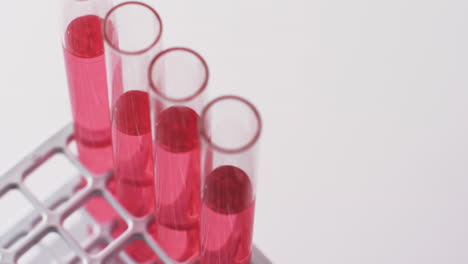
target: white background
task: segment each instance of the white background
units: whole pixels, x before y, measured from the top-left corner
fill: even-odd
[[[210,96],[235,93],[252,100],[262,112],[265,125],[262,141],[255,237],[255,242],[275,263],[360,264],[463,264],[468,263],[468,3],[464,0],[353,0],[162,1],[154,3],[165,22],[164,42],[167,46],[182,45],[191,47],[203,54],[211,67]],[[8,1],[2,2],[0,9],[0,173],[6,170],[50,135],[71,120],[59,31],[57,1]],[[0,212],[0,217],[8,217],[7,212]]]

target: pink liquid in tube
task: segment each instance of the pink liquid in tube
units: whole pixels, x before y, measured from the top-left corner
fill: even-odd
[[[148,94],[142,91],[134,90],[123,93],[117,100],[114,106],[113,113],[113,125],[112,130],[114,142],[115,154],[115,191],[118,201],[133,215],[139,217],[145,216],[153,210],[154,192],[153,166],[152,151],[152,142]],[[128,246],[125,251],[135,260],[139,262],[154,260],[155,256],[150,249],[143,241],[137,240]],[[116,225],[112,232],[115,238],[125,230],[126,224],[122,222]]]
[[[65,33],[64,52],[68,83],[74,121],[75,137],[79,158],[90,171],[96,174],[102,174],[112,168],[112,151],[108,95],[103,44],[103,38],[101,32],[101,18],[94,15],[87,15],[76,18],[68,25]],[[109,210],[102,198],[96,197],[85,207],[98,222],[106,222],[111,220],[114,216],[113,210]]]
[[[222,264],[226,263],[237,264],[249,264],[251,253],[255,202],[252,183],[246,173],[237,167],[227,165],[217,168],[210,175],[206,177],[203,190],[203,199],[201,213],[201,264]]]
[[[198,252],[199,242],[200,176],[200,144],[198,134],[198,114],[189,107],[181,106],[173,106],[166,109],[159,114],[159,121],[156,126],[155,165],[156,206],[155,211],[157,223],[154,230],[156,239],[171,257],[179,261],[186,261]]]
[[[116,195],[123,206],[132,214],[139,217],[146,215],[153,209],[154,191],[153,166],[152,151],[152,142],[148,95],[145,91],[132,90],[124,93],[118,98],[113,110],[113,125],[112,130],[114,142],[115,154],[115,161]]]

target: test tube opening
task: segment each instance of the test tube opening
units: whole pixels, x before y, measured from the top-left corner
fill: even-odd
[[[162,22],[160,16],[153,8],[146,4],[139,2],[132,1],[119,4],[112,8],[107,14],[103,23],[103,31],[104,39],[111,48],[117,52],[128,55],[138,55],[142,54],[156,46],[160,39],[162,34]]]
[[[152,92],[163,99],[176,103],[186,102],[196,98],[203,93],[207,86],[209,78],[209,72],[207,64],[201,55],[191,49],[179,47],[175,47],[163,51],[156,56],[151,63],[148,74]]]
[[[202,112],[199,125],[201,138],[211,147],[217,151],[225,153],[240,153],[249,149],[255,145],[260,136],[262,128],[262,121],[259,113],[253,104],[243,98],[236,96],[229,95],[220,97],[212,101],[206,106]]]

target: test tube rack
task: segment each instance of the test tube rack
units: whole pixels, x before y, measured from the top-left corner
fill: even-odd
[[[12,264],[17,263],[18,259],[35,245],[39,243],[44,236],[52,231],[62,239],[72,252],[71,256],[63,256],[55,263],[82,263],[86,264],[117,263],[131,264],[135,263],[130,257],[125,254],[124,248],[135,239],[143,240],[159,258],[163,262],[169,264],[175,264],[179,263],[170,259],[147,232],[148,223],[155,217],[151,215],[141,218],[135,217],[128,213],[117,201],[107,188],[106,184],[112,175],[112,171],[102,175],[95,175],[87,170],[75,155],[67,146],[73,138],[73,127],[70,123],[47,140],[34,151],[0,177],[0,199],[11,190],[18,190],[32,204],[34,211],[0,237],[0,264]],[[25,184],[25,178],[32,171],[38,168],[53,155],[58,153],[63,154],[87,181],[87,185],[83,188],[76,191],[79,180],[70,181],[66,186],[52,195],[45,202],[41,202]],[[64,228],[63,223],[65,218],[82,208],[85,202],[94,195],[100,195],[110,204],[121,218],[127,222],[128,229],[114,240],[110,234],[110,226],[100,226],[90,215],[84,216],[81,225],[87,225],[92,224],[94,232],[84,241],[78,241],[76,236],[72,235],[71,231]],[[251,264],[272,264],[255,245],[252,254]],[[90,253],[90,249],[100,241],[105,241],[108,245],[96,254]],[[41,262],[40,257],[32,263],[47,263]],[[191,263],[197,263],[196,259]]]

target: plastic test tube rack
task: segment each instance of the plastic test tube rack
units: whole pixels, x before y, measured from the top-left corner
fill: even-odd
[[[72,251],[70,257],[64,256],[55,263],[72,263],[99,264],[104,262],[111,263],[135,263],[121,250],[134,239],[142,239],[164,263],[178,263],[169,259],[165,253],[146,231],[146,227],[153,216],[149,215],[143,218],[137,218],[130,215],[116,200],[106,188],[106,183],[112,175],[112,172],[98,177],[89,172],[85,168],[67,146],[73,136],[73,125],[68,125],[54,135],[0,178],[0,200],[9,190],[16,190],[22,193],[32,205],[36,211],[18,223],[4,235],[0,237],[0,264],[15,264],[19,258],[32,247],[40,243],[41,239],[50,232],[56,233]],[[70,181],[66,187],[61,189],[44,202],[40,202],[25,184],[25,175],[41,166],[48,158],[57,153],[63,154],[88,182],[85,188],[75,192],[75,187],[79,184],[79,180]],[[93,225],[93,231],[91,236],[82,241],[77,241],[77,236],[73,236],[71,232],[63,227],[63,222],[65,218],[81,208],[90,197],[97,194],[101,195],[127,223],[128,229],[115,240],[109,234],[109,226],[99,226],[89,215],[85,215],[80,223],[82,231],[84,225]],[[272,263],[254,246],[251,264],[267,264]],[[98,253],[91,255],[88,250],[103,240],[107,242],[107,246]],[[39,257],[32,263],[44,263]],[[109,262],[110,257],[116,261]]]

